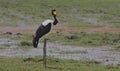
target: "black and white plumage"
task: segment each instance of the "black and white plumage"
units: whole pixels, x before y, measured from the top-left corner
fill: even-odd
[[[57,10],[52,10],[52,15],[53,15],[54,20],[46,20],[40,25],[36,31],[35,36],[33,38],[33,44],[34,48],[37,48],[38,44],[40,38],[50,32],[52,25],[56,25],[58,22],[57,17],[56,19],[56,14],[53,13],[53,12]]]

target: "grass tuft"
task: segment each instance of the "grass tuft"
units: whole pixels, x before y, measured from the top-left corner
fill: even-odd
[[[32,43],[27,41],[21,41],[19,45],[22,46],[32,46]]]

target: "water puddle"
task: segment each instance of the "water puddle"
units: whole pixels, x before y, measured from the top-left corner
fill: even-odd
[[[108,50],[112,47],[107,47],[103,46],[105,47],[94,48],[96,47],[92,48],[86,48],[78,46],[79,47],[75,46],[77,47],[71,46],[61,45],[57,43],[52,43],[48,42],[47,45],[47,56],[51,56],[63,59],[75,59],[73,60],[87,59],[99,61],[104,63],[105,64],[120,64],[120,52],[110,51]],[[43,43],[40,43],[38,48],[33,48],[31,45],[29,48],[25,48],[19,47],[15,44],[20,42],[7,38],[9,39],[4,38],[0,38],[0,56],[9,57],[32,57],[40,55],[43,55],[43,51],[41,50],[43,50],[42,46],[43,48]],[[82,51],[84,52],[86,53],[82,53]]]

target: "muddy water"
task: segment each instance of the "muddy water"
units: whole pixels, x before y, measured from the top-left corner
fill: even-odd
[[[114,65],[120,64],[120,52],[112,51],[109,50],[113,47],[107,47],[107,46],[96,48],[95,47],[91,48],[86,48],[78,46],[79,47],[72,46],[68,46],[62,45],[55,43],[49,43],[48,41],[47,48],[47,56],[51,56],[63,59],[76,59],[74,60],[87,59],[94,60],[102,62],[105,64],[116,64]],[[33,48],[32,46],[28,48],[24,49],[21,46],[21,48],[16,45],[18,42],[19,44],[19,41],[15,41],[11,39],[1,38],[0,39],[0,56],[3,57],[1,56],[10,57],[32,57],[36,56],[41,55],[43,54],[42,49],[43,51],[42,46],[43,48],[43,43],[40,43],[38,48]],[[81,53],[82,51],[86,53]],[[67,52],[69,53],[64,53]]]

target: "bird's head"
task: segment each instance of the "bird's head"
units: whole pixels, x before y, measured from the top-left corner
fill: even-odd
[[[53,16],[56,16],[56,10],[54,9],[53,8],[52,12],[51,12]]]

